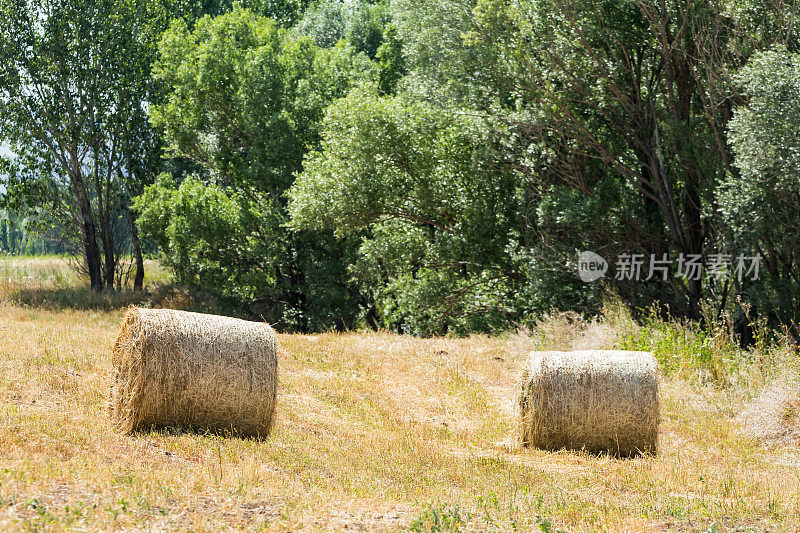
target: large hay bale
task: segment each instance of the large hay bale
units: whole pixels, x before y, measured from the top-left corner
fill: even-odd
[[[172,310],[132,308],[125,314],[113,351],[113,373],[107,410],[114,426],[125,433],[153,427],[183,427],[248,436],[266,437],[272,425],[277,392],[277,345],[274,331],[269,325],[226,317]]]
[[[566,449],[628,456],[656,452],[659,417],[658,394],[658,364],[650,353],[600,350],[587,350],[571,352],[532,352],[523,371],[518,391],[517,401],[519,432],[522,445],[552,450]]]

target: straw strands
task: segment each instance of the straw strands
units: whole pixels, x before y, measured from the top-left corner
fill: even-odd
[[[269,325],[226,317],[180,311],[145,309],[130,307],[123,320],[113,351],[113,372],[107,410],[115,428],[126,433],[153,427],[184,427],[247,436],[266,437],[272,426],[277,390],[277,345],[274,331]]]
[[[740,423],[743,434],[762,440],[774,440],[792,443],[800,439],[800,376],[795,373],[787,373],[769,384],[754,401],[747,406],[735,419]]]
[[[656,452],[659,417],[658,392],[658,365],[652,355],[646,352],[634,352],[599,350],[587,350],[571,352],[531,352],[518,385],[517,403],[519,435],[522,445],[552,450],[562,449],[583,450],[593,453],[609,452],[616,455],[627,456]]]

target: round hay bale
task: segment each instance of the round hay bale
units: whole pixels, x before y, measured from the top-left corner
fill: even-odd
[[[658,392],[658,365],[651,353],[599,350],[587,350],[571,352],[532,352],[523,371],[518,390],[517,404],[520,440],[522,445],[550,450],[566,449],[626,456],[656,452],[659,417]]]
[[[107,409],[114,427],[126,433],[156,427],[182,427],[247,436],[267,437],[272,425],[277,393],[277,344],[274,331],[269,325],[213,315],[161,309],[146,309],[130,307],[124,317],[113,350],[113,372]]]

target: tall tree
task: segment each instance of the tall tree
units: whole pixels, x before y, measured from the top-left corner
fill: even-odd
[[[122,228],[133,228],[124,216],[131,194],[137,194],[141,182],[154,179],[153,162],[161,148],[146,119],[147,106],[155,92],[149,73],[157,37],[166,25],[170,13],[163,4],[142,0],[1,0],[0,5],[0,97],[5,102],[0,112],[0,134],[8,140],[17,157],[6,161],[9,174],[7,197],[17,208],[46,209],[53,225],[64,228],[70,240],[77,243],[92,289],[113,288],[121,251],[117,236]],[[137,254],[136,284],[140,287],[143,276],[143,262]]]
[[[760,283],[742,279],[743,291],[761,315],[779,319],[781,323],[789,326],[796,339],[800,339],[800,236],[796,230],[800,222],[800,79],[800,54],[790,52],[783,46],[755,55],[737,75],[749,103],[736,109],[728,129],[738,171],[729,173],[717,193],[723,218],[735,234],[740,249],[750,254],[760,253],[763,258]]]
[[[335,240],[330,233],[292,232],[284,227],[287,220],[285,192],[300,169],[305,152],[318,144],[324,108],[360,83],[375,83],[375,64],[343,42],[329,49],[319,49],[310,38],[290,34],[274,21],[239,7],[217,18],[203,17],[194,28],[178,20],[162,38],[155,76],[170,89],[164,102],[152,108],[151,119],[163,127],[172,152],[203,167],[203,180],[187,179],[178,185],[165,178],[147,190],[138,203],[142,232],[159,242],[171,267],[186,282],[205,286],[235,299],[254,314],[262,314],[285,327],[301,330],[350,326],[359,308],[348,285],[343,255],[350,252],[349,244]],[[336,308],[348,310],[344,317]]]

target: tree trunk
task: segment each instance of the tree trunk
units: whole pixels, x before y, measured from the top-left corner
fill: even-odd
[[[700,192],[703,183],[711,180],[703,180],[703,168],[690,148],[684,155],[676,146],[676,152],[682,155],[685,179],[684,188],[684,195],[681,201],[685,239],[689,254],[702,255],[705,235],[702,223]],[[694,67],[689,51],[673,61],[674,80],[677,98],[677,119],[683,134],[683,142],[686,147],[694,145],[692,121],[692,102],[697,89],[693,73]],[[689,280],[689,297],[691,312],[695,319],[703,319],[700,304],[702,293],[702,276],[700,280]],[[696,48],[691,32],[686,32],[684,36],[685,50],[690,51]]]
[[[84,259],[89,274],[91,290],[103,290],[103,281],[101,273],[101,263],[100,252],[96,238],[96,229],[91,210],[91,206],[89,200],[84,181],[76,164],[73,168],[72,177],[74,191],[78,210],[79,222],[81,227],[82,243]]]
[[[698,191],[699,181],[693,171],[688,171],[686,179],[685,190],[686,196],[683,205],[689,253],[698,255],[702,254],[704,237],[701,216],[700,196]],[[689,298],[691,313],[695,319],[701,319],[701,311],[700,304],[702,293],[702,279],[689,280]]]
[[[114,242],[113,235],[110,224],[108,210],[104,210],[101,216],[100,226],[104,253],[104,266],[105,282],[106,288],[113,288],[114,286],[116,263],[114,251]]]
[[[103,270],[106,288],[110,289],[114,288],[116,264],[114,249],[114,242],[110,219],[111,215],[111,192],[108,187],[104,188],[101,182],[100,177],[99,155],[97,149],[95,149],[94,164],[94,176],[97,199],[101,240],[103,248],[104,267]],[[106,185],[110,177],[108,175]]]
[[[136,267],[133,286],[134,290],[142,290],[145,272],[142,252],[138,234],[138,230],[136,224],[136,215],[129,209],[127,209],[131,223],[131,236]]]

